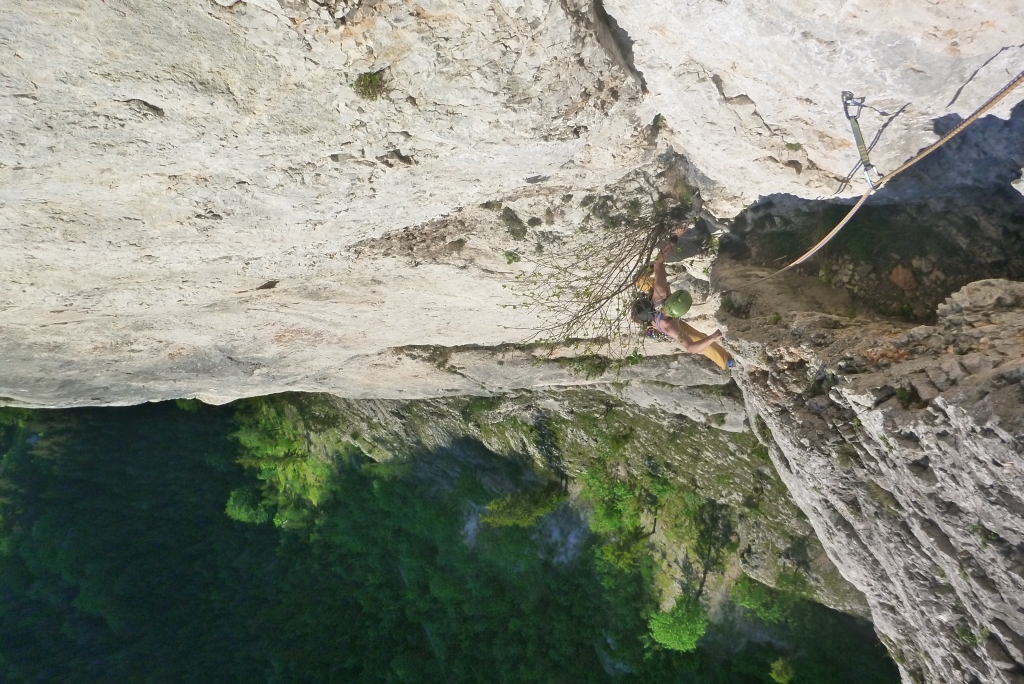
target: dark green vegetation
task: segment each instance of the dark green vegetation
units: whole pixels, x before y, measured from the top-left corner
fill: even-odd
[[[543,487],[514,492],[504,497],[492,500],[478,519],[488,525],[500,527],[516,526],[529,528],[537,524],[543,517],[556,511],[568,497],[558,482],[551,481]]]
[[[582,376],[587,379],[591,379],[599,377],[605,373],[612,364],[612,361],[606,357],[595,354],[586,354],[582,355],[574,356],[566,360],[566,364],[574,375]]]
[[[662,114],[658,113],[654,117],[651,124],[651,131],[653,136],[655,136],[663,129],[667,126],[667,120]]]
[[[746,580],[735,592],[734,619],[709,626],[699,599],[707,573],[720,565],[733,537],[728,509],[692,490],[680,491],[658,473],[622,473],[621,455],[634,436],[616,421],[579,425],[599,435],[584,480],[583,497],[594,507],[593,532],[586,536],[566,498],[564,480],[489,453],[477,442],[377,463],[358,446],[372,430],[343,425],[329,401],[305,395],[248,400],[220,409],[186,402],[125,408],[40,411],[0,410],[0,675],[4,682],[504,682],[772,682],[896,682],[894,669],[864,626],[806,600],[798,581],[780,593]],[[653,561],[640,542],[658,524],[685,542],[694,570],[672,612],[659,613]],[[481,421],[501,399],[466,400],[464,419]],[[563,427],[553,426],[546,443],[551,460],[562,459]],[[581,533],[574,548],[555,538],[574,529]],[[346,441],[320,438],[344,426]],[[483,482],[518,483],[510,492]]]
[[[384,70],[372,72],[367,72],[359,75],[351,86],[358,97],[367,100],[376,100],[386,94],[388,90],[384,77]]]
[[[527,229],[526,225],[515,211],[510,207],[504,207],[501,211],[500,217],[501,221],[505,224],[511,237],[516,240],[525,240],[527,233]]]

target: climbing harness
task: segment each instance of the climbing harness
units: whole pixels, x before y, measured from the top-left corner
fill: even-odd
[[[657,340],[664,339],[668,339],[668,336],[659,329],[654,323],[649,323],[644,332],[645,337]]]
[[[1024,81],[1024,71],[1022,71],[973,113],[950,131],[892,172],[882,177],[877,183],[873,184],[869,181],[869,188],[840,222],[820,241],[803,255],[785,267],[765,277],[724,291],[723,293],[735,291],[758,284],[795,267],[803,263],[812,257],[819,251],[846,225],[873,194],[899,175],[941,147],[994,107]],[[847,93],[843,92],[845,108]],[[855,127],[855,137],[859,127]]]
[[[851,91],[842,91],[842,100],[844,113],[851,126],[856,145],[860,156],[860,162],[863,169],[865,179],[870,188],[876,187],[871,178],[870,171],[874,171],[877,179],[881,181],[882,175],[869,159],[869,151],[864,139],[859,123],[859,119],[861,112],[865,106],[864,97],[856,98]]]

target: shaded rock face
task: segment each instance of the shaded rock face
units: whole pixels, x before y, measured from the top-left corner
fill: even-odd
[[[729,565],[773,587],[797,574],[806,585],[807,595],[831,608],[862,617],[871,617],[864,596],[841,576],[773,469],[765,448],[750,448],[759,442],[749,431],[715,421],[697,421],[671,408],[636,399],[650,387],[638,386],[630,396],[618,395],[608,384],[557,390],[514,391],[497,397],[453,397],[414,401],[342,399],[303,394],[310,403],[324,402],[317,408],[321,416],[329,416],[330,429],[314,437],[327,454],[335,441],[352,442],[371,457],[384,462],[429,453],[453,458],[414,459],[416,470],[433,481],[453,483],[459,476],[454,461],[472,464],[473,470],[494,492],[516,489],[501,472],[501,460],[544,469],[565,479],[576,493],[582,475],[593,466],[608,430],[624,441],[618,456],[625,480],[656,475],[724,505],[735,525],[738,550],[729,552]],[[671,541],[653,517],[644,522],[654,531],[649,545],[663,572],[682,581],[677,572],[687,556],[677,540]],[[703,388],[704,400],[716,400],[729,410],[742,404],[732,388]],[[725,577],[714,577],[712,584],[728,583]]]
[[[774,439],[772,456],[780,475],[843,575],[867,595],[876,629],[886,642],[906,681],[953,682],[1023,682],[1024,678],[1024,392],[1024,283],[988,279],[967,285],[939,307],[937,325],[914,327],[819,313],[771,319],[753,304],[743,345],[746,358],[742,384],[748,401]],[[788,285],[775,285],[762,298],[769,303]]]
[[[816,273],[821,281],[850,291],[882,315],[893,315],[921,322],[934,322],[936,305],[967,283],[986,278],[1024,279],[1024,197],[1014,186],[1024,165],[1024,104],[1016,104],[1009,119],[986,116],[878,192],[825,249],[822,258],[805,272]],[[794,260],[836,224],[851,207],[847,200],[806,201],[788,194],[774,194],[760,199],[731,220],[727,242],[731,251],[769,267]],[[960,118],[952,114],[935,122],[935,133],[945,134]]]

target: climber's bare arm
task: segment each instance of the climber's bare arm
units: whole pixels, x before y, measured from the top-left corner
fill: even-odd
[[[654,283],[652,293],[652,301],[657,306],[666,300],[671,293],[671,290],[667,280],[667,274],[665,266],[663,262],[663,254],[653,263]]]
[[[665,255],[674,247],[674,243],[668,240],[662,244],[658,255],[653,264],[653,270],[655,282],[652,291],[652,301],[657,304],[665,300],[671,294],[671,290],[667,280],[667,273],[664,264]],[[689,223],[684,223],[675,229],[674,234],[678,237],[682,236],[690,227]]]

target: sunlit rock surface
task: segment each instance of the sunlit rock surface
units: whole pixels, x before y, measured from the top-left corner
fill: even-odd
[[[889,124],[871,157],[882,173],[888,173],[935,139],[936,118],[968,115],[1021,71],[1024,55],[1024,17],[1017,2],[992,0],[984,3],[867,1],[743,0],[719,2],[660,0],[642,3],[608,0],[604,5],[631,40],[634,63],[649,91],[640,108],[641,116],[659,113],[666,117],[674,144],[703,178],[702,190],[714,214],[731,217],[762,195],[789,193],[806,198],[832,195],[858,159],[852,135],[841,104],[840,92],[848,90],[888,116],[906,108]],[[860,121],[868,143],[889,117],[865,108]],[[993,112],[1005,118],[1020,96],[1005,101]],[[858,194],[867,188],[858,173],[852,189]]]
[[[0,394],[28,404],[124,403],[203,392],[216,399],[288,389],[320,389],[350,396],[439,392],[441,380],[423,392],[387,349],[410,344],[491,344],[520,339],[529,320],[502,306],[514,300],[501,286],[513,276],[502,252],[515,243],[492,211],[438,237],[455,263],[419,265],[387,258],[356,259],[345,249],[357,242],[519,192],[605,184],[651,156],[629,114],[640,90],[589,33],[554,3],[368,3],[343,24],[312,3],[191,2],[7,3],[0,12],[0,107],[5,133],[0,142],[0,268],[8,285],[0,316],[3,367]],[[378,100],[361,100],[351,87],[358,75],[383,70],[388,93]]]
[[[428,367],[404,364],[391,350],[409,345],[492,345],[520,341],[534,323],[505,285],[517,272],[504,253],[534,245],[540,233],[573,230],[581,196],[602,192],[633,171],[656,173],[670,149],[677,169],[718,217],[731,215],[761,194],[787,192],[808,198],[826,193],[856,160],[837,94],[847,88],[886,111],[911,103],[889,128],[874,157],[884,172],[933,139],[932,118],[969,111],[1005,81],[1021,54],[1022,17],[1010,0],[969,7],[953,3],[712,3],[466,2],[163,1],[8,2],[0,13],[0,269],[8,287],[0,309],[0,396],[29,405],[113,404],[199,394],[212,401],[288,389],[326,391],[345,396],[434,396],[448,384]],[[411,227],[413,260],[378,252],[355,254],[352,246]],[[552,217],[516,241],[497,213],[477,207],[500,200],[526,219]],[[381,72],[387,91],[379,100],[362,100],[351,87],[360,75]],[[870,137],[882,118],[868,110],[864,126]]]

